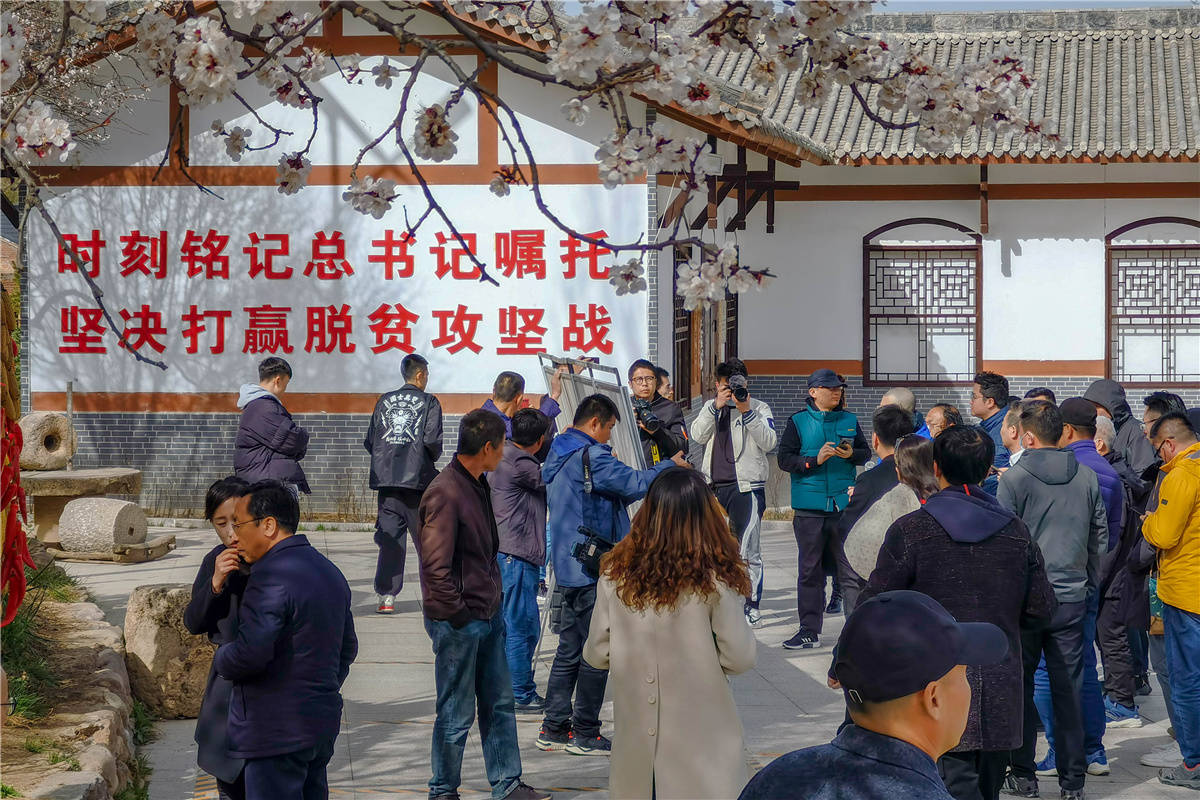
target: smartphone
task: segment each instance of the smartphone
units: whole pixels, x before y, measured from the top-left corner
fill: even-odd
[[[853,441],[854,441],[852,437],[841,437],[839,443],[838,447],[846,446],[853,447]]]

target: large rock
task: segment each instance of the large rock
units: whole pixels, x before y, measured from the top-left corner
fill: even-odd
[[[73,427],[67,417],[62,413],[41,411],[28,413],[19,420],[23,441],[23,445],[20,457],[20,465],[21,469],[46,470],[57,470],[66,467],[69,460],[76,452],[77,439]]]
[[[134,695],[145,703],[159,716],[165,718],[194,718],[198,715],[215,649],[205,636],[192,636],[183,625],[183,612],[191,598],[191,587],[186,584],[160,584],[138,587],[130,594],[125,621],[126,661]]]
[[[112,552],[115,545],[130,545],[145,542],[147,534],[147,523],[144,511],[136,503],[110,498],[86,497],[72,500],[66,504],[60,516],[58,533],[61,549],[72,552]]]

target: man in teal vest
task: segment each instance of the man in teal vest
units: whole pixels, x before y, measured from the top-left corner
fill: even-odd
[[[780,469],[791,473],[791,503],[794,513],[793,526],[798,548],[797,604],[800,626],[798,632],[782,646],[789,649],[816,648],[822,627],[825,579],[822,562],[825,555],[837,564],[847,615],[853,609],[859,588],[847,561],[838,531],[841,514],[849,501],[848,488],[854,484],[857,465],[865,464],[872,453],[855,416],[844,408],[845,381],[831,369],[823,368],[815,371],[808,379],[808,399],[805,407],[790,418],[780,441],[777,459]]]

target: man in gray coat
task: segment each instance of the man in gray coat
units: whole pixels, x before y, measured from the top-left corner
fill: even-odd
[[[1100,555],[1106,551],[1108,533],[1106,513],[1095,472],[1077,462],[1073,452],[1057,448],[1064,425],[1059,409],[1049,402],[1036,400],[1023,403],[1020,420],[1025,451],[1019,462],[1000,477],[997,500],[1025,522],[1044,559],[1046,571],[1059,606],[1047,625],[1021,633],[1024,668],[1024,726],[1022,746],[1013,752],[1008,791],[1019,796],[1036,797],[1035,755],[1037,711],[1033,700],[1034,674],[1040,658],[1044,655],[1050,683],[1055,719],[1058,777],[1063,800],[1082,799],[1086,764],[1081,700],[1084,646],[1084,622],[1088,593],[1097,590]]]

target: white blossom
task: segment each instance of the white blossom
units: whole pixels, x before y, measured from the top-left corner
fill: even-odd
[[[459,138],[451,127],[442,105],[436,104],[418,112],[416,127],[414,133],[414,148],[418,157],[438,162],[449,160],[456,154],[457,148],[454,142]]]
[[[183,90],[179,102],[189,105],[203,105],[224,100],[230,96],[236,86],[240,46],[224,32],[219,21],[208,17],[200,17],[187,20],[178,26],[183,35],[175,50],[175,63],[173,74]]]
[[[384,56],[382,60],[379,64],[372,68],[371,74],[375,76],[375,85],[385,89],[390,89],[394,78],[400,75],[400,70],[391,66],[388,57]]]
[[[378,179],[368,176],[361,178],[355,176],[347,190],[342,196],[343,200],[349,203],[354,210],[380,220],[390,208],[392,201],[397,197],[396,183],[389,179]]]
[[[281,194],[295,194],[306,184],[307,178],[311,170],[311,162],[298,153],[282,155],[278,162],[276,183]]]
[[[251,132],[249,129],[235,126],[228,131],[225,144],[227,155],[235,162],[239,162],[248,145],[248,138]]]
[[[647,281],[643,278],[644,269],[640,259],[634,258],[620,266],[614,266],[611,271],[610,284],[616,288],[616,295],[634,294],[647,289]]]
[[[18,82],[23,70],[22,59],[26,41],[23,29],[11,13],[5,12],[0,17],[0,91],[7,92]]]
[[[65,121],[54,116],[52,110],[40,100],[35,100],[18,109],[11,127],[4,130],[4,141],[21,160],[28,162],[58,156],[60,161],[65,161],[70,150],[74,148],[69,127]]]
[[[164,13],[157,11],[144,15],[136,26],[136,56],[143,69],[149,73],[159,82],[167,81],[173,68],[174,52],[179,40],[176,34],[176,22]]]
[[[489,187],[490,191],[498,197],[504,197],[510,195],[510,188],[508,183],[501,176],[497,175],[490,182]]]
[[[323,77],[327,64],[328,58],[326,53],[320,50],[306,47],[297,67],[298,75],[305,81],[315,81]]]
[[[561,109],[568,120],[576,125],[581,126],[585,124],[591,109],[579,98],[577,97],[568,101],[562,105]]]

